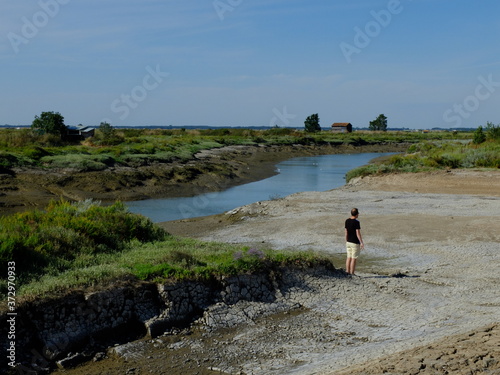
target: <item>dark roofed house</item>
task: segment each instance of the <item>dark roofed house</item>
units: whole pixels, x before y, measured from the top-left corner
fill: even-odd
[[[332,131],[345,132],[352,132],[352,124],[350,123],[333,123],[331,127],[332,129]]]
[[[76,126],[67,126],[67,134],[68,138],[77,139],[85,139],[94,136],[95,130],[94,128],[88,126],[78,125]]]

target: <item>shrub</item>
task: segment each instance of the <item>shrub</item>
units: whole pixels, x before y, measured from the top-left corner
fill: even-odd
[[[51,153],[41,147],[35,147],[37,146],[33,147],[30,147],[26,149],[23,150],[23,153],[26,157],[34,160],[37,161],[43,157],[51,155]]]
[[[472,149],[465,155],[462,161],[462,166],[465,168],[483,167],[496,168],[500,168],[500,154],[498,150],[478,149]]]
[[[489,140],[478,144],[467,144],[467,142],[448,141],[432,142],[427,141],[418,143],[410,146],[407,154],[401,155],[394,155],[382,164],[365,166],[349,171],[346,175],[347,182],[356,177],[362,177],[375,174],[405,172],[416,172],[439,168],[472,168],[476,167],[487,168],[500,168],[500,142],[493,140]]]
[[[0,168],[11,168],[17,166],[19,163],[19,158],[15,155],[14,154],[0,151]]]
[[[6,262],[15,261],[18,272],[39,273],[49,266],[57,269],[67,261],[72,261],[80,257],[106,252],[114,252],[123,250],[130,241],[136,240],[144,242],[164,239],[167,234],[145,217],[128,213],[123,204],[119,203],[106,207],[102,207],[94,202],[89,201],[73,204],[61,201],[52,203],[48,206],[46,211],[34,211],[17,214],[0,218],[0,261],[2,269],[6,269]]]
[[[492,123],[487,121],[486,132],[487,139],[492,140],[500,140],[500,125],[495,125]]]
[[[479,126],[474,133],[473,142],[475,144],[480,144],[486,141],[486,135],[484,134],[482,126]]]

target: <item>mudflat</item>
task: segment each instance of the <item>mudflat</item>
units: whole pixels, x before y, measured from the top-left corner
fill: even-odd
[[[303,192],[273,201],[256,202],[221,215],[163,223],[164,227],[176,235],[195,237],[205,240],[245,244],[251,247],[282,248],[328,252],[338,259],[337,267],[344,268],[344,222],[353,206],[359,208],[361,227],[366,247],[358,260],[357,277],[345,281],[325,280],[311,292],[316,296],[305,305],[303,312],[272,322],[265,318],[255,326],[243,327],[224,341],[229,345],[222,346],[217,367],[233,373],[237,370],[245,374],[397,374],[500,373],[500,272],[500,171],[453,170],[428,173],[392,175],[359,179],[341,188],[324,192]],[[247,353],[260,353],[252,357]]]

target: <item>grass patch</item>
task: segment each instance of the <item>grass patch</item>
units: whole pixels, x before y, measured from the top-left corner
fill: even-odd
[[[213,278],[272,269],[284,265],[290,265],[303,267],[329,263],[328,259],[312,252],[303,252],[260,250],[227,244],[203,242],[198,240],[178,238],[171,236],[149,220],[139,215],[128,213],[121,203],[106,207],[102,207],[94,202],[87,201],[76,204],[64,202],[55,202],[44,211],[36,211],[8,216],[0,218],[0,259],[3,270],[7,270],[7,262],[14,261],[16,265],[16,291],[21,300],[53,296],[83,287],[99,287],[123,280],[160,282],[170,280],[207,280]],[[7,278],[5,274],[0,283],[0,297],[5,300],[7,293]]]
[[[68,270],[98,265],[104,255],[122,251],[133,241],[146,242],[164,239],[168,234],[143,216],[128,213],[125,206],[119,202],[105,208],[91,201],[85,201],[75,204],[62,201],[50,204],[44,212],[38,210],[0,217],[0,263],[2,270],[6,271],[8,262],[15,262],[18,283],[28,284],[46,275],[56,275]]]
[[[370,175],[378,175],[392,173],[400,173],[419,172],[443,169],[470,168],[492,168],[496,169],[500,168],[500,139],[490,139],[480,144],[476,144],[468,142],[452,141],[426,141],[411,145],[405,154],[394,155],[383,162],[364,166],[349,171],[346,175],[347,182],[356,177],[364,177]]]
[[[113,157],[109,155],[101,155],[73,154],[64,155],[46,156],[40,158],[39,162],[46,167],[57,168],[69,168],[78,170],[83,172],[88,171],[102,171],[115,164],[115,161]]]

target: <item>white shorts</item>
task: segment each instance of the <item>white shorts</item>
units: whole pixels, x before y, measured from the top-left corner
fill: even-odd
[[[353,243],[349,242],[346,242],[346,246],[347,256],[348,258],[352,258],[356,259],[359,257],[360,251],[360,244]]]

